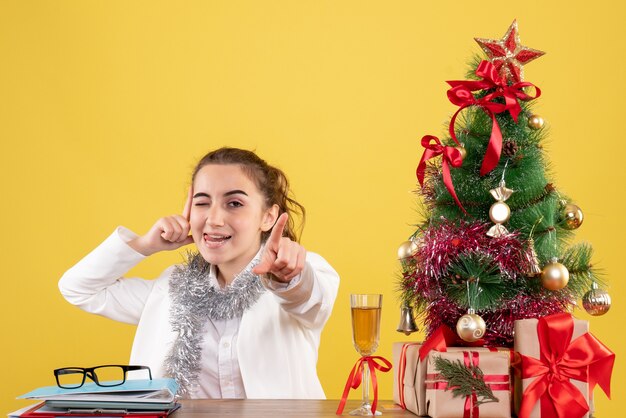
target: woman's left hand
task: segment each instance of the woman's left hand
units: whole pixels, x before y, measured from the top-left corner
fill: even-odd
[[[283,213],[277,220],[267,241],[259,264],[251,271],[256,274],[272,274],[279,281],[288,283],[303,270],[305,264],[306,252],[304,247],[286,237],[281,236],[288,219],[288,213]]]

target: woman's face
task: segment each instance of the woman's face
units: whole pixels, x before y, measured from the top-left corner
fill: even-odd
[[[196,175],[193,186],[193,197],[190,218],[191,231],[195,243],[200,253],[206,261],[218,267],[220,274],[227,279],[231,279],[247,265],[260,249],[262,232],[270,230],[278,217],[278,205],[266,209],[264,197],[255,184],[243,171],[239,165],[214,165],[210,164],[201,168]]]

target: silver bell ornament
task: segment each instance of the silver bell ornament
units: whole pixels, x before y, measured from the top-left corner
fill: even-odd
[[[408,335],[419,330],[416,324],[413,313],[413,308],[408,303],[404,303],[401,308],[400,319],[399,326],[398,324],[397,332],[401,332],[408,336]]]

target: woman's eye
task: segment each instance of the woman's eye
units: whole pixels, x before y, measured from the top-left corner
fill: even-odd
[[[241,202],[237,201],[232,201],[227,204],[231,207],[241,207],[244,205]]]
[[[198,202],[194,203],[194,206],[207,206],[210,204],[207,202]]]

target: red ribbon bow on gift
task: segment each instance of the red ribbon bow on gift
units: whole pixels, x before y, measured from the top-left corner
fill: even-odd
[[[496,167],[500,158],[502,147],[502,135],[495,114],[504,112],[508,110],[516,123],[521,109],[518,100],[528,101],[539,97],[541,93],[539,88],[528,82],[518,82],[509,86],[505,77],[500,77],[494,65],[488,61],[481,61],[475,73],[483,80],[459,80],[446,82],[452,87],[447,93],[449,100],[460,107],[452,117],[449,127],[450,136],[458,145],[459,142],[454,131],[455,122],[458,115],[464,108],[475,105],[480,107],[492,118],[492,131],[486,153],[481,166],[480,175],[485,175]],[[476,98],[471,92],[482,90],[491,90],[495,90],[481,98]],[[535,96],[530,96],[524,92],[523,87],[535,87]],[[505,103],[493,102],[497,97],[502,97]]]
[[[360,385],[362,381],[363,371],[366,363],[369,369],[372,381],[372,385],[374,396],[371,408],[372,414],[375,415],[378,398],[378,388],[375,370],[379,370],[382,372],[388,372],[392,367],[392,363],[380,356],[362,356],[356,363],[352,369],[348,378],[340,403],[336,412],[337,415],[341,415],[345,406],[350,389],[357,389]],[[380,364],[376,361],[383,362]]]
[[[522,378],[536,378],[524,391],[519,417],[527,418],[536,403],[540,401],[542,418],[569,418],[582,417],[589,409],[586,399],[570,381],[572,379],[588,382],[590,393],[598,383],[610,399],[610,379],[615,358],[615,354],[592,335],[587,333],[571,341],[574,327],[572,316],[566,313],[562,313],[540,318],[537,327],[540,352],[540,359],[521,355]]]
[[[441,163],[444,183],[447,189],[459,207],[466,213],[455,192],[452,180],[449,166],[460,167],[463,161],[459,150],[454,147],[448,146],[443,146],[437,137],[431,135],[427,135],[422,138],[421,143],[425,149],[420,161],[416,170],[416,175],[421,186],[423,186],[426,166],[426,161],[441,155],[443,159]]]
[[[484,340],[481,339],[471,343],[461,340],[447,325],[443,325],[438,328],[424,341],[419,350],[419,359],[424,362],[430,351],[446,352],[448,346],[484,347]],[[497,351],[497,349],[489,347],[485,347],[492,351]]]

